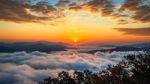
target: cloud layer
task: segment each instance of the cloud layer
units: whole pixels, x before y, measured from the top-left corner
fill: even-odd
[[[58,0],[58,2],[54,1],[57,3],[55,4],[51,4],[48,0],[42,1],[44,0],[0,0],[0,11],[1,9],[0,16],[0,20],[10,21],[17,22],[39,22],[55,20],[59,18],[65,17],[65,15],[64,10],[68,9],[72,10],[76,10],[80,11],[85,10],[93,12],[99,13],[104,16],[107,17],[107,16],[111,16],[119,19],[121,16],[121,19],[125,20],[126,18],[130,18],[130,19],[142,22],[149,22],[150,20],[150,11],[149,13],[150,7],[150,1],[148,0],[124,0],[124,2],[120,3],[119,6],[113,1],[115,0]],[[32,3],[35,2],[34,4]]]
[[[19,22],[39,22],[41,23],[43,21],[50,20],[54,19],[53,20],[61,17],[62,16],[60,11],[57,10],[51,5],[46,2],[41,1],[36,3],[37,4],[31,5],[30,1],[32,0],[0,0],[0,11],[1,9],[0,16],[0,20],[8,21]]]
[[[145,22],[149,22],[150,20],[150,11],[149,13],[150,7],[150,0],[125,0],[124,4],[121,6],[120,10],[124,11],[125,10],[129,10],[133,12],[132,18],[139,21]]]
[[[116,28],[116,30],[117,30],[124,33],[125,34],[130,34],[128,35],[132,34],[131,35],[144,36],[150,36],[150,28],[133,28],[135,29],[131,28]]]
[[[102,70],[104,70],[107,66],[109,64],[115,64],[122,60],[123,58],[121,57],[131,54],[138,54],[139,52],[118,52],[106,53],[100,52],[96,52],[93,56],[93,54],[82,53],[78,53],[74,51],[65,51],[48,54],[49,53],[44,53],[36,51],[34,52],[28,53],[24,52],[6,53],[1,53],[0,56],[0,67],[3,67],[1,68],[0,69],[0,84],[13,84],[11,83],[20,84],[36,84],[37,82],[38,81],[48,77],[49,76],[56,77],[56,74],[63,70],[68,70],[66,71],[72,72],[73,70],[77,70],[82,71],[87,69],[96,72]],[[142,52],[140,52],[140,53],[144,53]]]

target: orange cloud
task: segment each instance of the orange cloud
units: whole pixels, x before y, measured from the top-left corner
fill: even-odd
[[[116,28],[116,30],[117,30],[124,33],[125,34],[130,35],[131,33],[131,35],[144,36],[150,36],[150,28]]]

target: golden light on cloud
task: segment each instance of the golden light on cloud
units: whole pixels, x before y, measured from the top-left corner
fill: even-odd
[[[127,41],[141,39],[145,40],[145,37],[136,36],[132,35],[125,35],[122,33],[113,29],[114,28],[118,28],[123,27],[127,28],[131,26],[138,27],[146,27],[150,24],[148,23],[144,25],[140,24],[132,23],[125,25],[119,25],[117,24],[117,20],[112,17],[105,17],[100,15],[100,13],[95,13],[85,10],[80,11],[64,10],[64,12],[66,16],[59,22],[53,22],[56,24],[54,25],[47,24],[52,21],[46,21],[46,24],[34,23],[23,23],[17,24],[19,23],[4,22],[0,22],[2,28],[0,32],[0,40],[12,40],[12,39],[16,41],[42,41],[40,40],[48,41],[63,42],[73,44],[79,44],[91,42],[100,42],[104,43],[109,42],[123,41]],[[132,39],[127,39],[129,38],[134,38]]]

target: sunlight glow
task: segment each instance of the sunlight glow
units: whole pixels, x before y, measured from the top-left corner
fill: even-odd
[[[75,42],[73,43],[77,43],[77,39],[72,40]]]
[[[49,25],[49,22],[51,22],[54,20],[44,21],[44,24],[38,23],[16,23],[0,21],[1,28],[0,35],[0,40],[5,41],[50,41],[63,42],[71,44],[82,44],[90,42],[99,42],[104,43],[122,41],[124,42],[129,41],[134,41],[141,40],[145,41],[146,40],[150,40],[150,38],[137,36],[133,35],[126,35],[121,32],[115,30],[112,28],[125,28],[136,27],[134,28],[141,27],[148,27],[150,24],[150,23],[141,23],[143,24],[132,23],[124,25],[121,25],[117,24],[116,20],[111,17],[105,17],[100,15],[100,13],[93,13],[86,10],[80,11],[65,10],[65,17],[57,21],[57,20],[54,21],[54,25]],[[25,10],[29,11],[27,12],[31,14],[30,10],[28,9]],[[36,15],[35,14],[39,15],[39,14],[31,12],[33,13],[32,14]]]

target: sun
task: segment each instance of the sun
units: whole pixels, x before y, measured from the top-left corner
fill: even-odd
[[[77,39],[74,39],[73,42],[76,43],[77,43]]]
[[[72,39],[74,43],[77,43],[78,42],[78,38],[77,37],[73,37]]]
[[[74,36],[73,38],[72,36],[72,41],[75,46],[78,42],[79,40],[79,38],[78,37]]]

